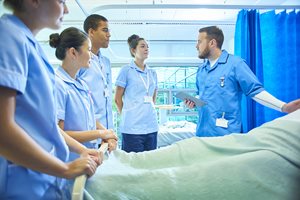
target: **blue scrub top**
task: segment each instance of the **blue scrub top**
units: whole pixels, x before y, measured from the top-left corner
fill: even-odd
[[[64,130],[75,131],[81,131],[96,130],[96,122],[91,94],[91,93],[86,83],[82,80],[78,79],[74,80],[61,66],[56,71],[57,80],[56,78],[57,101],[57,112],[58,120],[64,120]],[[97,148],[100,141],[95,140],[93,141],[84,143],[85,146],[89,148]]]
[[[58,130],[56,114],[55,87],[55,75],[53,70],[42,49],[26,25],[15,16],[11,15],[3,15],[0,20],[0,33],[2,42],[0,44],[0,86],[9,88],[13,90],[17,91],[16,101],[15,120],[18,125],[39,145],[45,150],[54,156],[65,162],[68,158],[69,153],[68,148],[62,136]],[[62,188],[65,185],[63,180],[55,177],[37,172],[20,166],[13,163],[0,156],[0,199],[59,199],[63,198],[61,192]]]
[[[244,61],[240,58],[229,54],[224,50],[215,65],[211,68],[209,65],[209,61],[207,61],[198,69],[196,81],[197,91],[200,99],[208,103],[204,107],[198,108],[199,118],[196,134],[198,136],[206,137],[213,136],[221,136],[232,133],[240,133],[242,128],[241,113],[241,102],[242,94],[252,97],[264,90],[262,85]],[[222,118],[223,111],[225,114],[224,118],[228,121],[228,128],[216,126],[216,118]]]
[[[102,125],[108,129],[113,129],[112,103],[112,86],[111,65],[109,59],[102,55],[99,50],[98,55],[92,55],[90,66],[88,69],[81,69],[78,74],[80,79],[84,80],[87,84],[91,91],[94,104],[94,107],[96,118]],[[108,94],[106,97],[104,94],[105,88],[107,88]]]
[[[122,133],[133,134],[146,134],[156,132],[158,131],[158,125],[156,111],[153,104],[144,102],[144,96],[152,96],[157,88],[157,75],[155,71],[146,65],[145,69],[143,72],[133,61],[128,65],[123,66],[117,78],[116,82],[116,86],[119,86],[125,88],[123,99],[123,104],[121,120],[120,125],[120,130]],[[149,76],[149,90],[148,94],[146,88],[144,84],[146,83]],[[141,77],[143,78],[144,82],[142,81]]]

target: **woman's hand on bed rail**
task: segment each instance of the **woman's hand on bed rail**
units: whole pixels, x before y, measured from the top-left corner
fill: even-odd
[[[114,131],[112,130],[114,129],[108,129],[105,135],[102,139],[103,139],[103,142],[108,143],[108,149],[109,153],[117,148],[117,144],[118,138]]]
[[[117,143],[118,145],[117,140],[113,139],[106,139],[108,140],[103,140],[103,142],[108,143],[108,149],[109,153],[110,153],[117,148]]]
[[[75,178],[80,175],[86,174],[87,175],[90,177],[91,176],[95,173],[98,165],[91,156],[84,156],[86,157],[81,157],[73,161],[74,162],[67,163],[67,168],[65,172],[63,173],[63,177],[70,179]]]
[[[96,149],[89,149],[87,148],[81,155],[81,157],[85,157],[88,156],[94,160],[94,161],[97,165],[98,166],[102,164],[104,156],[102,152],[100,152]]]

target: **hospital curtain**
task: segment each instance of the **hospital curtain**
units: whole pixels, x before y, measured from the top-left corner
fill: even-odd
[[[235,37],[235,54],[243,58],[262,83],[267,91],[282,101],[288,102],[295,99],[300,98],[300,37],[300,13],[295,11],[290,12],[284,11],[277,13],[274,11],[269,11],[261,14],[256,10],[241,10],[238,15],[236,24]],[[242,102],[243,120],[243,131],[245,132],[275,118],[283,115],[282,113],[262,106],[256,103],[248,98],[244,98]]]

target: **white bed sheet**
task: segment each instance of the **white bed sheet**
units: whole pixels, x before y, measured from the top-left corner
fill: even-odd
[[[158,148],[170,145],[178,141],[189,138],[194,137],[196,132],[196,124],[186,121],[168,121],[159,127],[158,137],[157,140],[157,144]]]
[[[169,146],[152,151],[139,153],[128,153],[121,151],[116,151],[104,163],[97,172],[87,183],[88,194],[95,199],[130,199],[135,200],[160,199],[199,200],[203,199],[228,200],[236,199],[251,200],[255,199],[260,200],[270,199],[275,200],[299,200],[300,192],[300,110],[293,113],[263,125],[251,131],[247,134],[233,134],[222,137],[199,138],[195,137],[181,141]]]

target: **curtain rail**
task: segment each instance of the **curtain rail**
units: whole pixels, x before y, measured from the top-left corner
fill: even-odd
[[[112,5],[106,5],[98,6],[92,9],[91,12],[92,13],[104,10],[117,9],[203,9],[254,9],[300,9],[300,5],[221,5],[201,4],[116,4]]]

